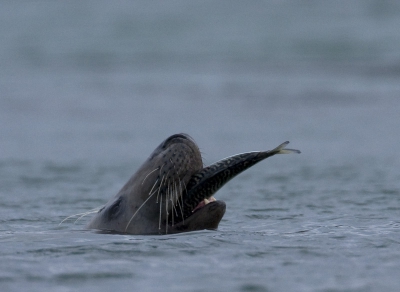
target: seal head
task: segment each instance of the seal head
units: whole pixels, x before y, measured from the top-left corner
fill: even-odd
[[[284,149],[288,142],[284,143],[270,151],[249,152],[229,157],[204,168],[200,151],[193,139],[188,134],[175,134],[163,141],[116,195],[102,208],[97,212],[88,225],[89,228],[118,233],[139,234],[164,234],[207,229],[216,229],[225,212],[226,206],[223,201],[216,201],[212,195],[227,182],[238,174],[267,157],[277,154],[299,152],[298,150]]]

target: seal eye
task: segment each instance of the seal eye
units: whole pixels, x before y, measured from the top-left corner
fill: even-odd
[[[108,209],[106,213],[109,220],[117,218],[121,210],[121,205],[122,199],[120,198],[114,202]]]

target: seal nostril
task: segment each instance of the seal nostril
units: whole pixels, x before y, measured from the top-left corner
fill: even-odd
[[[193,140],[189,135],[181,133],[182,134],[175,134],[166,139],[163,144],[162,147],[164,149],[175,140],[177,139],[190,140],[192,141]]]
[[[180,138],[182,139],[189,140],[191,139],[189,135],[182,133],[178,133],[180,134],[175,134],[171,136],[168,139],[167,137],[167,141],[170,140],[172,140],[176,138]]]

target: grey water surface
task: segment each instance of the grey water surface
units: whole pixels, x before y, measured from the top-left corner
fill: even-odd
[[[0,291],[388,291],[400,291],[400,7],[397,1],[45,1],[0,1]],[[218,230],[159,236],[141,236],[100,234],[84,228],[91,216],[60,221],[71,215],[87,212],[102,205],[117,192],[159,143],[171,134],[186,132],[198,142],[206,165],[236,153],[271,149],[289,139],[291,148],[300,149],[301,155],[280,155],[267,159],[232,180],[215,195],[226,202],[227,210]]]

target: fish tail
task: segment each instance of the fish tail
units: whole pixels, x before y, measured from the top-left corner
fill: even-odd
[[[299,150],[295,149],[288,149],[284,148],[289,144],[289,141],[286,141],[278,146],[269,152],[276,154],[283,154],[298,153],[302,153]]]

